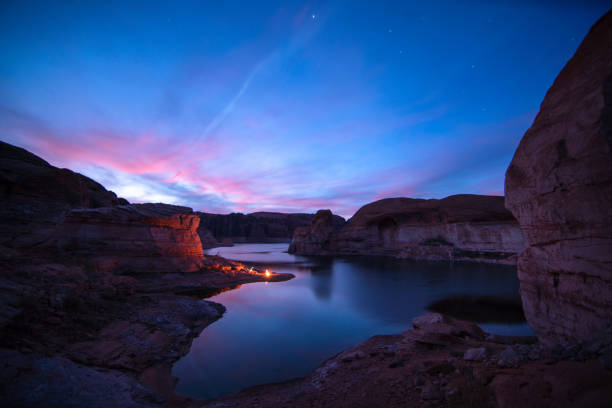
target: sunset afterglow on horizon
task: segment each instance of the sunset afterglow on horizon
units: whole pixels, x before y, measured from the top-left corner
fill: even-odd
[[[313,212],[324,207],[348,218],[365,203],[390,196],[437,198],[459,193],[503,195],[504,173],[523,134],[533,120],[546,91],[593,24],[607,10],[607,2],[507,1],[495,2],[348,2],[344,1],[258,2],[121,2],[83,1],[49,2],[7,1],[0,6],[0,138],[37,154],[54,165],[83,173],[132,202],[163,202],[215,213],[266,211]]]

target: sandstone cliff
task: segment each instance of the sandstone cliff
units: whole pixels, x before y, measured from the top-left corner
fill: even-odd
[[[512,264],[516,262],[516,256],[523,248],[523,238],[517,223],[510,212],[505,209],[503,197],[468,195],[454,195],[441,200],[432,200],[401,198],[384,199],[364,206],[338,231],[332,232],[333,228],[326,229],[319,225],[316,240],[309,239],[307,230],[297,230],[290,248],[297,254],[336,254],[381,255],[420,260],[443,260],[489,262]]]
[[[63,222],[59,225],[51,243],[63,254],[69,253],[71,257],[86,259],[87,264],[98,268],[129,275],[158,272],[195,272],[203,266],[203,255],[202,246],[197,231],[199,219],[190,208],[163,204],[132,204],[113,207],[105,207],[93,209],[73,209],[67,213]]]
[[[506,206],[514,213],[522,228],[529,246],[520,256],[518,267],[522,298],[527,320],[542,341],[549,343],[595,342],[612,343],[612,12],[608,12],[591,30],[572,58],[561,72],[547,93],[535,121],[523,137],[506,174]]]

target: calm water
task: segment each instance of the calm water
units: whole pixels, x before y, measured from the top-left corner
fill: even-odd
[[[227,312],[222,318],[205,329],[194,342],[190,352],[175,364],[172,374],[180,379],[175,390],[181,394],[201,398],[212,398],[258,384],[281,381],[307,374],[327,358],[376,334],[393,334],[411,328],[411,319],[425,312],[433,302],[465,295],[491,296],[518,301],[518,281],[514,268],[496,266],[436,263],[419,263],[380,258],[334,258],[300,257],[286,254],[288,244],[241,244],[233,247],[215,248],[207,252],[269,268],[274,271],[293,273],[297,278],[286,282],[246,284],[238,289],[225,292],[210,299],[227,306]],[[485,310],[482,326],[485,331],[501,334],[532,335],[531,329],[521,319],[511,318],[493,306],[478,305]]]

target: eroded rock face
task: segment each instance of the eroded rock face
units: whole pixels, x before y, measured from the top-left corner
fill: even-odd
[[[510,212],[505,209],[503,197],[468,195],[454,195],[441,200],[432,200],[401,198],[390,198],[371,203],[361,208],[344,227],[324,238],[319,236],[317,242],[321,243],[317,250],[310,242],[308,247],[302,243],[308,239],[308,232],[304,230],[296,231],[292,245],[298,253],[317,253],[371,255],[384,255],[402,258],[422,260],[447,260],[489,262],[511,264],[516,262],[516,254],[522,250],[524,246],[522,234],[516,221]],[[310,252],[301,252],[307,248]]]
[[[524,136],[506,173],[506,205],[518,219],[530,247],[520,255],[518,270],[526,318],[541,340],[548,343],[599,342],[612,343],[612,51],[612,13],[608,12],[591,30],[575,54],[559,75],[546,95],[534,123]]]
[[[126,200],[119,198],[111,191],[106,190],[103,186],[89,178],[66,169],[60,169],[51,165],[39,157],[23,149],[0,141],[0,208],[0,220],[2,224],[0,231],[0,245],[9,248],[32,248],[47,240],[53,232],[56,224],[60,222],[67,210],[74,208],[91,208],[115,206],[121,204],[129,204]]]
[[[52,243],[57,246],[61,254],[68,254],[73,257],[86,259],[89,265],[99,269],[111,270],[117,273],[132,274],[163,272],[192,272],[200,269],[203,264],[203,255],[202,246],[197,230],[200,219],[190,208],[163,204],[132,204],[113,207],[107,207],[92,209],[76,209],[68,212],[63,223],[59,225]]]

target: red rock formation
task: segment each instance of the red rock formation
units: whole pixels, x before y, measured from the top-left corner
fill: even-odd
[[[191,272],[199,270],[203,265],[203,255],[202,246],[197,231],[200,219],[190,208],[163,204],[132,204],[122,206],[71,210],[66,216],[64,222],[59,225],[52,242],[62,254],[84,259],[91,266],[119,273],[130,274],[181,272]]]
[[[597,342],[612,343],[612,11],[594,25],[572,58],[561,72],[547,93],[534,123],[524,136],[506,173],[506,205],[516,216],[525,234],[529,247],[520,257],[518,268],[522,298],[527,319],[541,340],[550,343]]]
[[[364,206],[337,232],[333,233],[327,228],[328,236],[324,237],[319,233],[316,242],[307,240],[309,236],[306,230],[297,231],[291,246],[299,254],[339,254],[382,255],[421,260],[450,260],[507,263],[515,263],[517,253],[523,249],[523,240],[518,224],[510,212],[503,207],[503,197],[468,195],[456,195],[440,200],[432,200],[401,198],[394,198],[377,201]]]

